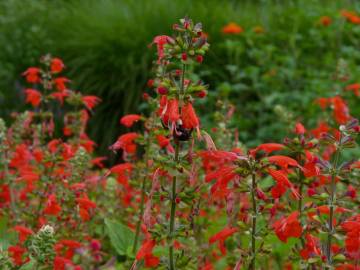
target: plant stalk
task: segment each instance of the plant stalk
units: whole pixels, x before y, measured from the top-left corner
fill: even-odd
[[[329,210],[330,210],[328,222],[328,235],[327,239],[326,252],[327,262],[331,269],[333,263],[332,258],[331,248],[332,242],[332,236],[334,233],[333,219],[334,217],[334,209],[336,201],[336,186],[337,166],[340,154],[340,150],[338,149],[337,149],[334,160],[333,169],[331,176],[330,192],[329,205]]]
[[[252,220],[251,239],[251,261],[249,267],[250,270],[255,270],[256,266],[256,235],[257,215],[257,211],[256,192],[256,177],[255,172],[252,172],[252,182],[251,189],[252,211]]]
[[[176,195],[177,180],[177,176],[175,175],[174,174],[172,183],[171,204],[170,222],[169,231],[169,269],[171,270],[175,270],[174,251],[173,245],[174,235],[173,237],[174,232],[176,205],[176,199],[177,193]],[[175,140],[176,147],[175,148],[175,160],[176,166],[179,162],[179,158],[180,142],[177,140]]]
[[[145,153],[144,157],[145,161],[145,165],[144,176],[142,180],[141,191],[140,211],[139,214],[137,223],[136,227],[136,231],[132,250],[134,255],[137,249],[137,245],[139,238],[141,225],[144,212],[144,207],[146,188],[146,182],[148,170],[147,169],[148,155],[150,143],[150,135],[148,134],[146,142]]]

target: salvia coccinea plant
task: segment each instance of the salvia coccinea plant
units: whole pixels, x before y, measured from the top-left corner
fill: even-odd
[[[130,114],[123,116],[119,123],[130,130],[120,136],[109,149],[120,153],[121,162],[106,170],[102,162],[105,158],[92,156],[95,145],[86,134],[86,127],[92,111],[100,99],[94,96],[85,96],[70,88],[71,81],[63,76],[65,66],[61,60],[48,55],[41,58],[39,66],[27,69],[23,74],[29,88],[24,89],[26,100],[34,109],[14,116],[13,125],[7,126],[0,118],[0,217],[9,229],[0,242],[0,266],[5,270],[32,269],[78,270],[85,269],[197,269],[201,270],[224,269],[311,269],[358,270],[360,261],[360,218],[358,213],[359,161],[352,159],[357,136],[360,130],[359,123],[351,114],[346,100],[350,93],[360,88],[357,84],[345,85],[349,76],[343,60],[339,61],[334,78],[334,94],[316,99],[320,111],[317,128],[305,127],[300,120],[290,125],[292,131],[283,142],[267,142],[248,149],[238,141],[238,131],[229,124],[237,109],[226,100],[217,101],[218,111],[208,113],[214,115],[217,124],[207,132],[202,126],[196,112],[200,102],[204,106],[208,88],[193,71],[200,68],[209,45],[200,23],[194,24],[188,17],[173,26],[173,36],[156,36],[150,46],[157,48],[153,71],[154,77],[148,81],[149,92],[143,95],[149,115]],[[227,34],[241,34],[240,28],[233,24],[226,27]]]
[[[66,67],[61,59],[46,55],[40,59],[39,67],[30,67],[23,74],[29,87],[24,90],[26,100],[34,109],[21,114],[14,114],[14,123],[7,128],[1,119],[0,124],[1,161],[0,166],[0,204],[1,216],[7,218],[2,220],[9,228],[8,235],[4,237],[2,248],[7,246],[7,250],[1,250],[2,260],[1,269],[18,269],[22,266],[26,269],[84,269],[102,261],[101,244],[88,222],[97,222],[93,219],[97,205],[89,196],[95,196],[96,187],[100,185],[101,174],[91,169],[95,166],[102,166],[102,158],[92,158],[92,152],[96,144],[86,136],[86,127],[91,111],[101,99],[94,96],[83,96],[80,92],[69,89],[70,80],[61,74]],[[64,135],[56,139],[56,130]],[[79,256],[76,263],[72,260],[75,256]],[[56,126],[63,119],[63,123]]]

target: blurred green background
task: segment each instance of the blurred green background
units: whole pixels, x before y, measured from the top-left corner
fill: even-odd
[[[360,11],[360,1],[316,0],[283,1],[257,0],[242,1],[188,0],[57,0],[51,1],[7,0],[0,2],[0,117],[7,119],[11,112],[29,107],[24,104],[22,90],[25,84],[21,74],[28,66],[36,65],[40,56],[49,53],[63,59],[67,67],[64,75],[72,79],[71,88],[99,96],[104,101],[95,109],[95,114],[90,123],[89,134],[99,145],[99,153],[106,154],[108,148],[122,131],[118,120],[126,113],[141,113],[144,109],[140,96],[146,90],[146,82],[151,76],[151,64],[155,57],[155,48],[148,48],[154,36],[161,34],[170,34],[172,24],[187,15],[197,22],[202,22],[212,47],[203,64],[197,68],[200,77],[210,85],[210,95],[201,111],[203,125],[210,126],[217,98],[229,100],[237,107],[237,113],[231,124],[239,129],[240,140],[250,146],[261,142],[281,140],[288,130],[290,121],[301,120],[311,127],[315,127],[320,111],[313,103],[314,99],[321,96],[331,96],[341,91],[345,85],[333,83],[332,76],[341,61],[349,73],[349,83],[355,82],[360,74],[359,64],[360,26],[347,23],[340,15],[340,9]],[[235,36],[224,35],[220,29],[229,22],[236,22],[244,28],[244,32]],[[360,110],[356,103],[360,99],[346,92],[349,98],[353,116],[360,116]],[[327,28],[319,22],[320,16],[331,16],[332,22]],[[252,29],[259,25],[266,31],[262,34],[257,34]]]

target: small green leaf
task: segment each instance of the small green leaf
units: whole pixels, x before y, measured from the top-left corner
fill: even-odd
[[[135,236],[133,232],[126,226],[116,221],[108,220],[110,219],[105,219],[106,230],[111,242],[112,246],[114,247],[118,254],[124,256],[129,255],[128,253],[129,247],[130,249],[133,244],[134,238]]]
[[[36,261],[32,259],[27,263],[25,264],[18,270],[30,270],[37,269],[36,266]]]

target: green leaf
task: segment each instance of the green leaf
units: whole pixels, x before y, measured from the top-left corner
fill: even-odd
[[[112,246],[114,247],[118,254],[124,256],[129,255],[128,253],[129,247],[130,249],[133,244],[133,242],[135,237],[134,232],[130,230],[127,226],[124,225],[119,222],[110,220],[109,219],[105,219],[106,230],[111,242]]]
[[[25,264],[18,270],[30,270],[37,269],[36,266],[36,261],[32,259],[27,263]]]

